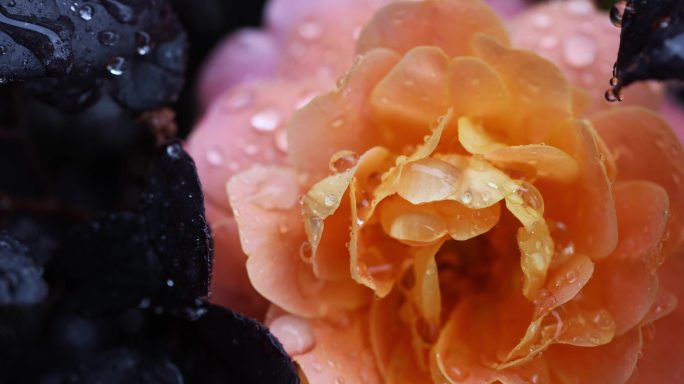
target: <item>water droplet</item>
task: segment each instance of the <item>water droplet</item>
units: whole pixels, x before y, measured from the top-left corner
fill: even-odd
[[[252,93],[245,91],[239,91],[229,95],[225,102],[226,106],[231,110],[236,111],[244,108],[248,106],[251,102],[253,98]]]
[[[298,34],[304,39],[311,41],[319,38],[323,34],[323,29],[321,24],[314,20],[308,20],[299,25],[297,29]]]
[[[308,352],[315,346],[315,339],[313,331],[308,320],[302,318],[294,315],[284,315],[275,319],[271,324],[269,328],[273,334],[282,344],[285,350],[289,355],[294,356]]]
[[[169,287],[173,287],[175,284],[173,280],[172,279],[168,279],[166,282],[166,285]]]
[[[112,46],[116,44],[119,38],[119,35],[115,32],[108,30],[104,30],[106,31],[101,31],[98,35],[98,39],[101,44],[105,46]]]
[[[2,76],[0,76],[0,84],[5,84],[9,81],[8,80],[6,77]]]
[[[340,118],[336,118],[331,124],[331,127],[334,128],[340,128],[344,123],[344,118],[338,117]]]
[[[150,53],[152,47],[151,43],[151,39],[150,35],[146,32],[142,31],[138,31],[135,33],[136,47],[136,51],[140,56],[144,56]]]
[[[345,171],[355,166],[358,161],[358,157],[355,152],[351,151],[343,150],[338,152],[332,156],[329,165],[330,170],[337,173]]]
[[[257,154],[259,150],[257,146],[255,145],[250,144],[250,145],[245,146],[243,150],[244,153],[249,156],[253,156]]]
[[[450,378],[458,382],[460,382],[464,381],[468,378],[469,374],[469,372],[463,368],[452,366],[450,369]]]
[[[594,62],[596,58],[596,44],[592,38],[588,36],[579,34],[575,34],[566,38],[563,45],[563,55],[566,63],[573,67],[580,68],[586,67]]]
[[[307,240],[300,245],[299,253],[300,259],[307,263],[311,263],[313,255],[312,254],[312,249],[311,245]]]
[[[545,29],[550,27],[553,23],[553,22],[550,16],[546,14],[542,13],[535,13],[532,19],[532,24],[536,27],[540,29]]]
[[[209,164],[213,166],[219,166],[223,164],[224,160],[224,158],[220,151],[216,149],[210,149],[206,154],[206,159]]]
[[[124,72],[126,68],[127,64],[126,60],[122,57],[116,56],[118,57],[115,57],[107,64],[106,68],[109,73],[115,76],[121,76]]]
[[[166,152],[169,157],[176,159],[180,157],[181,151],[180,146],[177,144],[173,144],[171,145],[170,145],[166,148]]]
[[[572,284],[576,282],[577,280],[577,274],[576,272],[571,270],[571,271],[566,272],[565,277],[565,278],[569,284]]]
[[[288,146],[287,130],[281,130],[274,135],[274,138],[275,144],[278,149],[283,152],[287,152]]]
[[[574,15],[585,15],[593,11],[594,7],[589,1],[585,0],[572,0],[566,2],[566,7],[569,12]]]
[[[333,207],[337,202],[337,197],[333,195],[326,195],[324,199],[324,202],[325,206],[329,207]]]
[[[121,23],[126,24],[135,24],[137,20],[136,14],[133,8],[117,0],[99,0],[105,8],[115,19]]]
[[[7,52],[7,47],[3,45],[0,45],[0,56],[5,55]]]
[[[251,117],[250,122],[251,126],[258,131],[265,132],[271,132],[275,130],[280,125],[281,121],[281,116],[277,109],[271,108],[267,108],[257,112]]]
[[[87,4],[85,4],[79,8],[78,13],[80,18],[85,21],[90,21],[93,17],[94,13],[94,9],[91,5]]]
[[[616,88],[613,88],[606,90],[604,94],[604,99],[609,102],[620,102],[624,100],[619,90],[614,89]]]
[[[7,5],[7,7],[15,7],[16,5],[16,1],[14,0],[10,0]]]
[[[473,195],[471,191],[468,190],[462,193],[461,200],[463,203],[463,204],[468,205],[472,203],[473,199]]]
[[[610,313],[606,310],[600,310],[594,315],[593,320],[594,324],[601,330],[608,330],[612,329],[614,325],[614,321]]]
[[[542,37],[539,41],[538,46],[542,49],[547,49],[547,50],[555,48],[558,44],[558,39],[557,37],[552,35]]]
[[[628,1],[622,0],[615,3],[610,10],[610,20],[613,25],[617,27],[621,27],[624,14],[627,2]]]

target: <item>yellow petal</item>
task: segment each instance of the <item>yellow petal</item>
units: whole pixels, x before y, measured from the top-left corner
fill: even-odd
[[[486,159],[501,168],[514,171],[531,171],[531,177],[535,177],[563,182],[570,182],[576,179],[579,173],[579,165],[570,155],[559,149],[550,145],[533,144],[529,145],[513,146],[496,150],[485,155]]]
[[[461,117],[458,121],[458,135],[460,143],[466,150],[472,154],[484,154],[507,147],[505,145],[497,141],[486,133],[482,125],[477,123],[470,118],[466,117]]]
[[[408,245],[420,245],[431,244],[443,238],[447,233],[446,224],[439,214],[430,206],[420,206],[414,205],[399,197],[392,197],[383,202],[380,208],[380,218],[383,229],[389,236]]]
[[[457,186],[461,171],[449,163],[433,158],[429,157],[405,164],[402,168],[397,189],[397,193],[405,199],[414,204],[419,204],[434,201],[440,201],[445,199],[457,192]]]

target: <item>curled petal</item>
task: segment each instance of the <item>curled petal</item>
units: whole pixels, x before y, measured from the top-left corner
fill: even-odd
[[[440,242],[432,245],[416,249],[414,255],[414,263],[415,281],[414,292],[415,300],[421,315],[432,329],[438,329],[440,324],[441,310],[441,296],[439,284],[439,276],[435,256],[444,242]]]
[[[310,266],[300,258],[300,249],[306,238],[299,208],[296,197],[288,201],[282,200],[277,203],[278,209],[271,203],[264,205],[264,201],[251,201],[250,197],[258,194],[261,189],[298,189],[296,173],[291,168],[272,167],[266,168],[257,166],[232,178],[228,185],[228,192],[236,221],[238,222],[242,247],[247,256],[247,272],[254,288],[267,299],[291,313],[305,317],[322,316],[337,308],[350,309],[364,305],[370,298],[367,292],[351,279],[333,282],[321,281],[314,276]],[[280,196],[289,196],[289,193],[273,194],[275,200]],[[289,280],[289,284],[281,283]]]
[[[506,174],[496,168],[480,157],[476,156],[470,157],[458,155],[443,155],[437,154],[435,158],[449,163],[455,167],[461,170],[461,174],[456,183],[455,191],[448,199],[457,201],[472,209],[481,209],[494,205],[503,199],[505,195],[510,193],[518,186]]]
[[[684,226],[684,216],[679,212],[684,212],[684,151],[677,137],[672,131],[664,120],[654,113],[646,109],[635,107],[608,110],[597,114],[590,119],[596,129],[611,150],[615,158],[619,172],[617,176],[617,180],[649,180],[665,188],[669,197],[672,215],[666,230],[669,234],[669,238],[664,242],[664,252],[669,253],[678,247],[682,240],[682,230]]]
[[[449,201],[443,201],[434,203],[435,208],[446,223],[446,230],[453,240],[464,241],[488,232],[499,222],[501,211],[500,203],[481,209],[470,209],[457,202]]]
[[[549,145],[531,144],[532,145],[513,146],[500,149],[494,151],[486,154],[485,158],[489,161],[504,169],[524,172],[531,169],[533,173],[529,176],[536,177],[563,182],[570,182],[575,180],[579,174],[579,166],[576,160],[563,151],[555,147]]]
[[[484,154],[498,150],[507,147],[502,143],[498,142],[487,134],[481,125],[476,123],[471,118],[463,117],[458,120],[458,134],[461,145],[471,154]]]
[[[434,158],[429,157],[405,164],[402,168],[397,189],[397,193],[402,197],[413,204],[420,204],[428,202],[445,200],[450,196],[457,192],[457,187],[461,173],[460,169],[447,162]]]
[[[427,45],[441,47],[450,57],[463,56],[469,53],[469,41],[474,34],[481,33],[488,35],[504,44],[508,44],[508,35],[505,28],[498,17],[483,1],[476,0],[446,1],[397,1],[378,11],[362,32],[357,45],[358,52],[362,53],[378,47],[389,48],[401,54],[405,53],[414,47]]]
[[[408,245],[420,245],[431,244],[439,240],[447,234],[446,223],[432,207],[424,207],[414,205],[398,197],[394,197],[385,201],[380,208],[381,215],[381,224],[386,234]]]

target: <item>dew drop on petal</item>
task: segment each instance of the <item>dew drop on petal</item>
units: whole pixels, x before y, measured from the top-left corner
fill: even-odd
[[[333,195],[326,195],[324,199],[324,202],[325,206],[329,207],[333,207],[337,202],[337,198]]]
[[[244,147],[243,151],[246,155],[253,156],[257,154],[259,150],[257,146],[255,145],[251,145],[251,144]]]
[[[280,130],[282,131],[278,131],[274,136],[274,139],[276,147],[277,148],[281,151],[285,153],[288,149],[288,145],[287,130]]]
[[[596,44],[592,38],[588,36],[580,34],[576,34],[568,37],[564,40],[563,47],[563,56],[566,63],[571,66],[577,68],[583,68],[592,64],[595,60],[597,55]]]
[[[458,382],[462,382],[466,380],[469,376],[469,372],[463,368],[452,366],[449,371],[450,375],[449,374],[450,378]]]
[[[220,166],[223,164],[224,160],[223,156],[219,150],[215,149],[211,149],[207,151],[206,155],[206,159],[209,164],[213,166]]]
[[[247,107],[251,102],[253,98],[252,93],[245,91],[239,91],[232,94],[225,100],[225,104],[229,110],[235,111],[240,110]]]
[[[294,356],[308,352],[315,346],[315,337],[309,321],[300,317],[293,315],[284,315],[275,319],[271,324],[269,328],[272,333],[282,344],[285,350],[289,355]]]
[[[271,132],[275,130],[280,125],[281,121],[281,115],[276,109],[272,108],[267,108],[257,112],[251,117],[250,122],[251,126],[256,130],[262,132]]]
[[[332,156],[329,165],[330,170],[337,173],[345,171],[355,166],[358,161],[358,156],[355,152],[351,151],[343,150],[338,152]]]
[[[580,16],[588,14],[592,12],[594,7],[590,1],[584,0],[571,0],[566,2],[566,8],[571,14]]]
[[[307,20],[299,25],[297,29],[298,34],[304,39],[310,41],[318,39],[322,35],[323,31],[322,25],[318,22],[314,20]]]
[[[464,191],[461,197],[461,202],[462,200],[463,204],[468,205],[473,202],[473,195],[471,191]]]
[[[550,16],[542,13],[538,13],[533,16],[532,22],[535,27],[541,29],[546,29],[550,27],[553,23],[553,22]]]

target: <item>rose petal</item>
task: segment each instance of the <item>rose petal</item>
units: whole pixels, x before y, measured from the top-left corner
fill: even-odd
[[[617,180],[632,180],[639,179],[651,181],[665,188],[669,196],[672,215],[666,230],[670,237],[665,241],[663,249],[666,254],[671,252],[681,244],[684,225],[684,193],[684,151],[676,136],[668,126],[666,122],[654,113],[642,108],[631,107],[605,111],[593,116],[591,120],[598,132],[613,152],[619,172],[617,176]]]
[[[484,61],[473,57],[456,57],[449,63],[449,81],[450,101],[456,116],[482,117],[509,111],[511,104],[511,95],[502,77],[488,64]]]
[[[663,383],[677,383],[684,382],[684,343],[678,342],[684,339],[684,305],[678,304],[673,313],[655,322],[655,339],[646,341],[643,350],[643,357],[639,360],[635,378],[631,383],[638,384]],[[661,285],[668,288],[675,295],[680,298],[684,297],[684,284],[682,284],[682,276],[684,276],[684,255],[681,251],[669,258],[659,270]]]
[[[362,312],[351,312],[344,315],[346,320],[338,326],[322,320],[314,320],[310,322],[315,341],[315,347],[309,352],[294,356],[294,359],[301,368],[309,383],[358,383],[379,384],[383,382],[374,359],[367,332],[368,322],[367,316]]]
[[[410,142],[415,142],[430,132],[430,125],[439,116],[445,113],[449,107],[448,74],[449,59],[443,51],[436,47],[416,47],[405,54],[399,62],[376,86],[372,93],[370,102],[374,113],[374,120],[377,125],[390,132],[401,135],[403,140]]]
[[[310,265],[300,258],[300,248],[306,239],[297,198],[292,199],[290,209],[284,209],[284,204],[279,204],[280,209],[275,209],[271,206],[264,206],[250,200],[262,188],[298,188],[296,173],[292,169],[275,167],[254,167],[232,178],[228,185],[228,190],[235,217],[239,225],[241,242],[244,252],[248,255],[247,270],[251,281],[256,290],[272,302],[289,312],[303,317],[322,316],[337,308],[348,309],[357,308],[367,302],[369,298],[367,291],[350,279],[334,282],[319,280],[314,276]],[[291,180],[285,185],[276,184],[285,179]],[[287,280],[290,284],[281,284]]]
[[[565,152],[555,147],[548,145],[530,144],[532,145],[513,146],[500,149],[494,151],[486,154],[485,158],[489,161],[504,169],[518,171],[523,171],[531,168],[534,172],[531,176],[563,182],[570,182],[576,179],[579,174],[579,166],[576,160]]]
[[[212,273],[211,296],[211,301],[222,306],[229,308],[256,319],[261,319],[266,311],[268,302],[254,290],[249,280],[245,266],[247,259],[241,248],[237,224],[228,207],[222,210],[215,208],[210,204],[206,204],[206,211],[207,220],[212,228],[212,237],[214,241],[214,265]]]
[[[555,345],[545,352],[545,356],[549,363],[550,370],[559,381],[565,383],[599,384],[608,383],[620,384],[626,382],[634,371],[642,345],[641,333],[637,328],[625,334],[618,337],[608,344],[596,347],[588,348],[560,345]]]
[[[599,156],[595,137],[582,120],[568,120],[545,139],[546,143],[559,149],[572,156],[579,166],[579,176],[574,182],[561,185],[554,184],[541,180],[535,184],[546,201],[554,202],[546,206],[545,216],[566,226],[576,252],[584,254],[595,260],[605,257],[615,249],[618,237],[616,213],[609,180]]]
[[[209,56],[200,71],[198,90],[201,107],[206,108],[214,100],[226,91],[239,84],[256,80],[269,78],[275,73],[278,63],[279,50],[271,35],[261,31],[252,29],[245,29],[232,34],[224,40],[218,43]]]
[[[285,124],[296,108],[294,100],[298,100],[302,93],[315,89],[315,85],[307,81],[294,82],[274,81],[266,83],[253,83],[240,85],[215,100],[195,128],[188,141],[187,149],[195,161],[206,199],[218,207],[228,207],[228,200],[225,193],[225,185],[232,175],[255,164],[272,165],[284,164],[287,160],[286,156],[287,142],[285,134]]]
[[[662,251],[658,247],[661,243],[668,217],[669,202],[667,194],[663,188],[653,183],[643,181],[617,182],[614,191],[618,221],[619,240],[615,251],[597,265],[597,279],[602,282],[605,288],[606,306],[614,316],[617,327],[616,331],[618,335],[624,334],[640,323],[647,314],[653,304],[658,291],[658,279],[655,273],[655,262],[651,260]]]
[[[457,187],[461,173],[460,169],[447,162],[434,158],[429,157],[408,163],[401,168],[401,173],[397,187],[397,193],[402,197],[413,204],[420,204],[428,202],[445,200],[450,196],[457,192]]]
[[[477,57],[481,58],[494,68],[503,79],[512,96],[512,105],[516,118],[509,116],[507,120],[506,129],[501,133],[507,135],[509,139],[509,144],[525,144],[541,142],[551,129],[571,115],[572,111],[572,92],[571,88],[557,67],[551,63],[531,52],[507,48],[488,36],[476,35],[472,41],[473,49]]]
[[[588,99],[588,114],[601,110],[629,105],[642,105],[656,110],[662,99],[662,85],[655,82],[642,83],[631,85],[623,91],[624,101],[621,103],[610,103],[605,100],[604,95],[611,77],[613,65],[617,56],[620,39],[620,28],[615,28],[607,19],[606,12],[596,7],[596,2],[588,0],[569,0],[561,2],[536,3],[511,20],[509,24],[513,46],[533,51],[556,64],[563,72],[570,83],[587,91]]]
[[[288,126],[289,155],[293,165],[299,170],[312,173],[312,177],[319,178],[328,173],[328,163],[333,154],[345,150],[361,153],[375,145],[383,143],[379,137],[379,133],[368,126],[368,101],[374,86],[400,59],[397,55],[387,50],[375,50],[362,57],[350,71],[339,89],[316,98],[305,107],[296,112],[290,120]]]
[[[381,224],[386,234],[395,239],[405,244],[409,245],[418,246],[432,244],[444,237],[447,233],[446,223],[434,209],[433,207],[426,207],[414,205],[397,196],[388,199],[379,207]]]
[[[496,14],[482,2],[477,0],[465,0],[463,1],[431,1],[423,2],[397,1],[378,11],[362,31],[357,47],[358,52],[362,53],[378,47],[389,48],[403,55],[414,47],[427,45],[441,47],[450,57],[463,56],[470,52],[469,45],[470,38],[477,33],[482,33],[492,37],[505,44],[509,43],[505,28]]]

